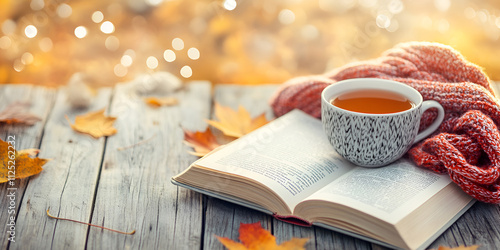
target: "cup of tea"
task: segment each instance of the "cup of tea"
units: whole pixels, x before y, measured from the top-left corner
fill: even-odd
[[[325,88],[321,96],[322,121],[325,132],[334,149],[344,158],[357,165],[367,167],[377,167],[386,165],[398,159],[406,153],[413,144],[428,136],[436,130],[442,122],[444,117],[444,109],[438,102],[431,100],[424,101],[420,93],[412,87],[396,81],[373,78],[357,78],[337,82]],[[431,108],[437,108],[438,116],[429,127],[419,133],[420,120],[423,112]]]

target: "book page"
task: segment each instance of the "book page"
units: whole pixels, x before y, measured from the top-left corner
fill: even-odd
[[[388,166],[377,168],[365,168],[359,167],[351,171],[311,196],[306,200],[325,200],[343,204],[354,208],[387,221],[391,223],[395,223],[411,212],[451,182],[450,178],[446,175],[439,175],[429,170],[418,167],[409,160],[403,158]]]
[[[231,143],[208,157],[200,159],[197,165],[229,173],[247,177],[255,180],[270,188],[282,198],[292,211],[297,203],[334,180],[349,170],[354,166],[339,156],[330,144],[323,130],[321,121],[310,116],[298,110],[294,110],[259,129]]]

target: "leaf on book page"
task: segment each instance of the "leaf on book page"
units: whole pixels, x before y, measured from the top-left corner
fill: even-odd
[[[76,116],[75,123],[72,125],[67,116],[66,118],[70,124],[70,125],[75,131],[88,134],[94,137],[94,138],[98,138],[104,136],[109,136],[114,134],[118,131],[113,126],[114,121],[118,118],[114,117],[109,117],[104,115],[104,109],[97,111],[78,116]]]
[[[27,110],[30,105],[31,104],[27,103],[15,102],[7,106],[4,110],[0,112],[0,123],[17,124],[32,125],[41,120],[41,118],[33,114],[28,112]]]
[[[477,250],[479,246],[478,245],[474,245],[472,246],[465,246],[451,247],[453,248],[442,246],[438,246],[440,247],[436,250]]]
[[[268,123],[269,122],[266,118],[264,113],[252,119],[249,113],[246,109],[239,105],[238,111],[235,111],[229,107],[223,106],[215,102],[215,115],[218,121],[208,120],[207,123],[222,131],[225,135],[238,138]]]
[[[193,132],[183,129],[184,133],[184,141],[187,145],[191,146],[194,150],[194,152],[189,152],[190,154],[201,157],[207,154],[213,150],[221,145],[217,141],[215,136],[214,136],[208,127],[204,132],[197,131]]]
[[[148,98],[144,98],[144,102],[149,105],[156,108],[163,106],[170,106],[177,105],[178,103],[178,99],[173,97],[164,97],[160,98],[156,97],[146,97]]]
[[[242,223],[241,222],[239,230],[239,239],[241,243],[236,242],[230,239],[224,237],[220,237],[216,236],[219,241],[226,247],[230,250],[287,250],[291,249],[294,250],[305,249],[304,246],[309,239],[307,238],[294,238],[279,245],[276,244],[276,238],[268,231],[262,228],[260,222],[248,224]]]
[[[16,179],[20,179],[35,175],[42,171],[42,166],[49,160],[36,157],[34,158],[31,157],[35,151],[31,149],[29,150],[25,150],[15,151],[15,145],[4,141],[0,139],[0,183],[2,183]]]

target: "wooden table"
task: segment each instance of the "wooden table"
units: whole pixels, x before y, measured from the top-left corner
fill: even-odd
[[[8,136],[15,136],[16,149],[41,148],[39,157],[52,159],[38,176],[16,181],[15,206],[10,201],[8,186],[4,183],[0,185],[2,238],[1,249],[224,249],[214,235],[237,239],[240,223],[261,222],[262,226],[272,232],[280,243],[294,237],[308,237],[307,249],[386,249],[380,246],[317,227],[307,228],[284,223],[265,214],[181,188],[171,184],[170,178],[183,170],[198,158],[187,153],[190,148],[183,143],[183,133],[181,127],[191,130],[204,130],[207,125],[204,120],[212,116],[214,102],[235,108],[242,104],[254,116],[267,111],[268,119],[272,117],[267,101],[278,85],[245,86],[233,85],[219,85],[214,88],[207,82],[192,82],[175,94],[180,99],[180,105],[155,109],[146,105],[141,98],[132,95],[126,86],[119,85],[113,89],[100,89],[89,108],[83,109],[70,109],[64,89],[50,89],[28,85],[0,85],[0,111],[14,101],[30,101],[32,105],[30,110],[44,119],[32,126],[0,125],[0,138],[6,140]],[[460,245],[481,245],[481,249],[494,249],[500,247],[500,205],[477,203],[429,247],[436,248],[441,245],[453,247]],[[75,132],[71,129],[65,116],[74,121],[75,115],[106,108],[108,114],[118,117],[115,123],[118,133],[110,137],[97,139]],[[55,216],[74,219],[124,231],[136,230],[135,235],[124,235],[76,223],[51,219],[46,214],[47,208]],[[8,211],[14,209],[16,217],[15,242],[8,242],[7,237],[9,215]]]

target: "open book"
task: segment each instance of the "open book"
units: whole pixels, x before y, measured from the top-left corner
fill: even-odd
[[[439,175],[416,166],[410,160],[402,159],[388,166],[377,168],[369,168],[357,167],[338,155],[328,141],[320,121],[298,110],[294,110],[247,135],[221,147],[195,162],[186,170],[172,179],[173,183],[202,193],[262,211],[289,222],[305,225],[315,225],[341,232],[386,246],[407,249],[423,249],[429,245],[473,204],[474,199],[466,194],[445,175]]]

